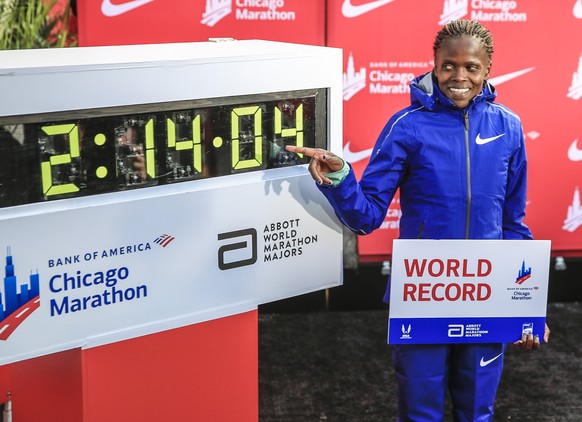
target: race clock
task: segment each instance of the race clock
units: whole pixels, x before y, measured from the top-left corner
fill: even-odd
[[[341,154],[342,100],[342,57],[339,49],[273,42],[234,41],[218,42],[10,51],[0,52],[0,224],[0,251],[5,251],[5,279],[0,284],[0,365],[74,347],[91,347],[255,309],[259,304],[338,285],[342,282],[342,228],[333,211],[316,188],[306,168],[307,158],[285,151],[285,145],[325,148]]]

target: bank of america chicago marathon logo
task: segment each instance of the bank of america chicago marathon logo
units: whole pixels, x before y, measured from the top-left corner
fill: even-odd
[[[3,284],[3,294],[0,292],[0,340],[7,340],[10,335],[15,331],[18,326],[40,306],[40,298],[39,293],[40,287],[40,283],[38,271],[30,274],[28,284],[22,284],[18,286],[15,271],[15,267],[11,253],[10,247],[8,246],[5,263],[5,272]]]
[[[369,94],[404,94],[408,95],[410,92],[410,82],[417,76],[431,70],[434,66],[434,60],[402,60],[380,61],[371,61],[368,65],[370,72],[364,65],[356,69],[356,64],[353,53],[349,52],[346,70],[343,74],[343,100],[348,101],[359,92],[365,89],[369,79]],[[526,68],[493,77],[488,80],[494,86],[498,86],[504,83],[523,76],[535,70],[535,66]],[[582,69],[580,73],[582,76]]]
[[[433,67],[433,60],[397,61],[373,61],[369,63],[369,73],[365,66],[360,66],[357,70],[353,54],[350,52],[348,58],[346,70],[343,74],[343,100],[348,101],[356,94],[365,88],[369,80],[369,93],[389,95],[394,94],[404,94],[408,95],[410,92],[410,82],[418,75],[424,73]]]
[[[285,9],[285,0],[210,0],[206,0],[206,7],[200,22],[204,25],[211,27],[215,26],[219,21],[233,12],[233,1],[235,8],[235,16],[236,20],[251,21],[292,21],[296,20],[296,11]]]
[[[129,279],[130,273],[129,268],[123,266],[93,273],[83,273],[79,270],[66,272],[50,276],[47,287],[54,297],[49,300],[50,316],[53,317],[99,307],[145,298],[148,294],[147,285],[143,284],[132,287],[117,288],[119,283]],[[3,290],[0,294],[0,340],[7,340],[10,336],[40,305],[40,286],[41,280],[38,271],[30,273],[28,283],[18,285],[14,262],[10,247],[8,247],[4,274]],[[140,253],[151,249],[149,242],[145,242],[128,246],[118,247],[53,259],[49,259],[48,266],[54,268],[72,265],[86,261],[115,257],[120,255]],[[92,294],[79,298],[68,297],[68,292],[91,287],[107,287],[98,294]],[[165,248],[176,238],[171,235],[163,234],[154,239],[154,243]]]
[[[307,248],[318,243],[318,234],[304,233],[304,228],[300,218],[286,219],[267,223],[262,226],[261,235],[262,242],[259,246],[259,231],[255,228],[249,228],[221,233],[217,235],[218,244],[218,267],[222,270],[228,270],[255,264],[258,260],[260,249],[262,253],[262,263],[270,263],[290,259],[303,255]]]
[[[520,267],[518,269],[513,287],[508,287],[507,290],[511,296],[511,300],[527,301],[533,299],[532,292],[539,290],[539,286],[530,286],[532,274],[532,268],[526,265],[525,259],[523,260]]]
[[[501,1],[495,0],[444,0],[443,11],[440,17],[439,25],[444,25],[454,20],[466,18],[482,22],[509,22],[514,23],[527,21],[527,13],[519,11],[519,1],[515,0],[505,0]]]

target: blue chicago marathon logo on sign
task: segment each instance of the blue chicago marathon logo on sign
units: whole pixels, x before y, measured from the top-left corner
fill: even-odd
[[[522,261],[522,265],[518,273],[515,283],[521,285],[527,280],[531,277],[531,273],[532,273],[531,267],[526,268],[526,266],[525,261]]]
[[[0,340],[7,340],[10,335],[15,331],[18,326],[40,306],[39,283],[39,276],[38,271],[30,274],[28,284],[17,285],[17,279],[14,270],[15,268],[10,249],[8,247],[6,259],[4,282],[4,294],[0,293]]]

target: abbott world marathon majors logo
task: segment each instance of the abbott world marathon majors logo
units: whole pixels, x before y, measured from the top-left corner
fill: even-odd
[[[444,25],[454,20],[466,18],[483,22],[527,22],[527,13],[520,11],[519,5],[518,1],[475,0],[445,0],[442,13],[440,17],[439,25]]]
[[[346,70],[343,74],[343,97],[344,101],[348,101],[359,92],[365,89],[368,83],[368,94],[399,95],[408,95],[410,92],[410,82],[418,75],[429,71],[433,66],[433,60],[410,60],[372,61],[368,64],[369,72],[366,67],[362,66],[356,69],[355,59],[351,52],[348,57],[347,66]]]
[[[293,258],[303,255],[308,248],[318,243],[318,235],[306,232],[299,217],[294,219],[284,220],[265,223],[261,230],[260,237],[256,228],[249,228],[217,234],[218,245],[218,267],[222,270],[227,270],[255,264],[259,258],[259,251],[261,251],[261,262],[270,263]]]
[[[285,6],[285,0],[206,0],[206,7],[203,13],[201,23],[210,27],[212,27],[225,17],[231,14],[234,6],[235,19],[245,21],[292,21],[296,20],[296,12],[293,10],[288,10]]]

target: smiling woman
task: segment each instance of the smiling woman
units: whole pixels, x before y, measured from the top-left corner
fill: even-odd
[[[437,34],[433,46],[435,68],[410,82],[411,104],[391,117],[378,137],[367,166],[359,182],[349,165],[330,151],[287,145],[288,150],[311,157],[309,171],[340,219],[350,230],[361,235],[370,233],[382,225],[393,197],[399,188],[402,214],[399,227],[400,239],[532,239],[531,231],[524,223],[527,167],[523,129],[519,116],[496,101],[496,90],[488,81],[492,62],[493,42],[489,31],[476,21],[456,20],[445,25]],[[398,383],[399,420],[443,420],[444,402],[448,390],[451,394],[456,420],[466,422],[477,420],[492,421],[495,396],[502,371],[505,343],[482,344],[469,342],[462,344],[392,344]],[[447,287],[441,283],[409,284],[404,298],[411,301],[482,300],[491,293],[487,284],[467,282],[463,269],[463,280]],[[460,262],[429,266],[427,272],[458,271]],[[479,365],[478,356],[501,356],[489,364],[486,373]],[[365,13],[364,6],[354,6],[346,0],[343,9],[344,13]],[[523,342],[523,332],[516,332],[517,345],[528,344],[535,349],[533,335]],[[388,2],[369,2],[365,5],[372,8]],[[390,288],[390,282],[384,300],[388,303]]]

